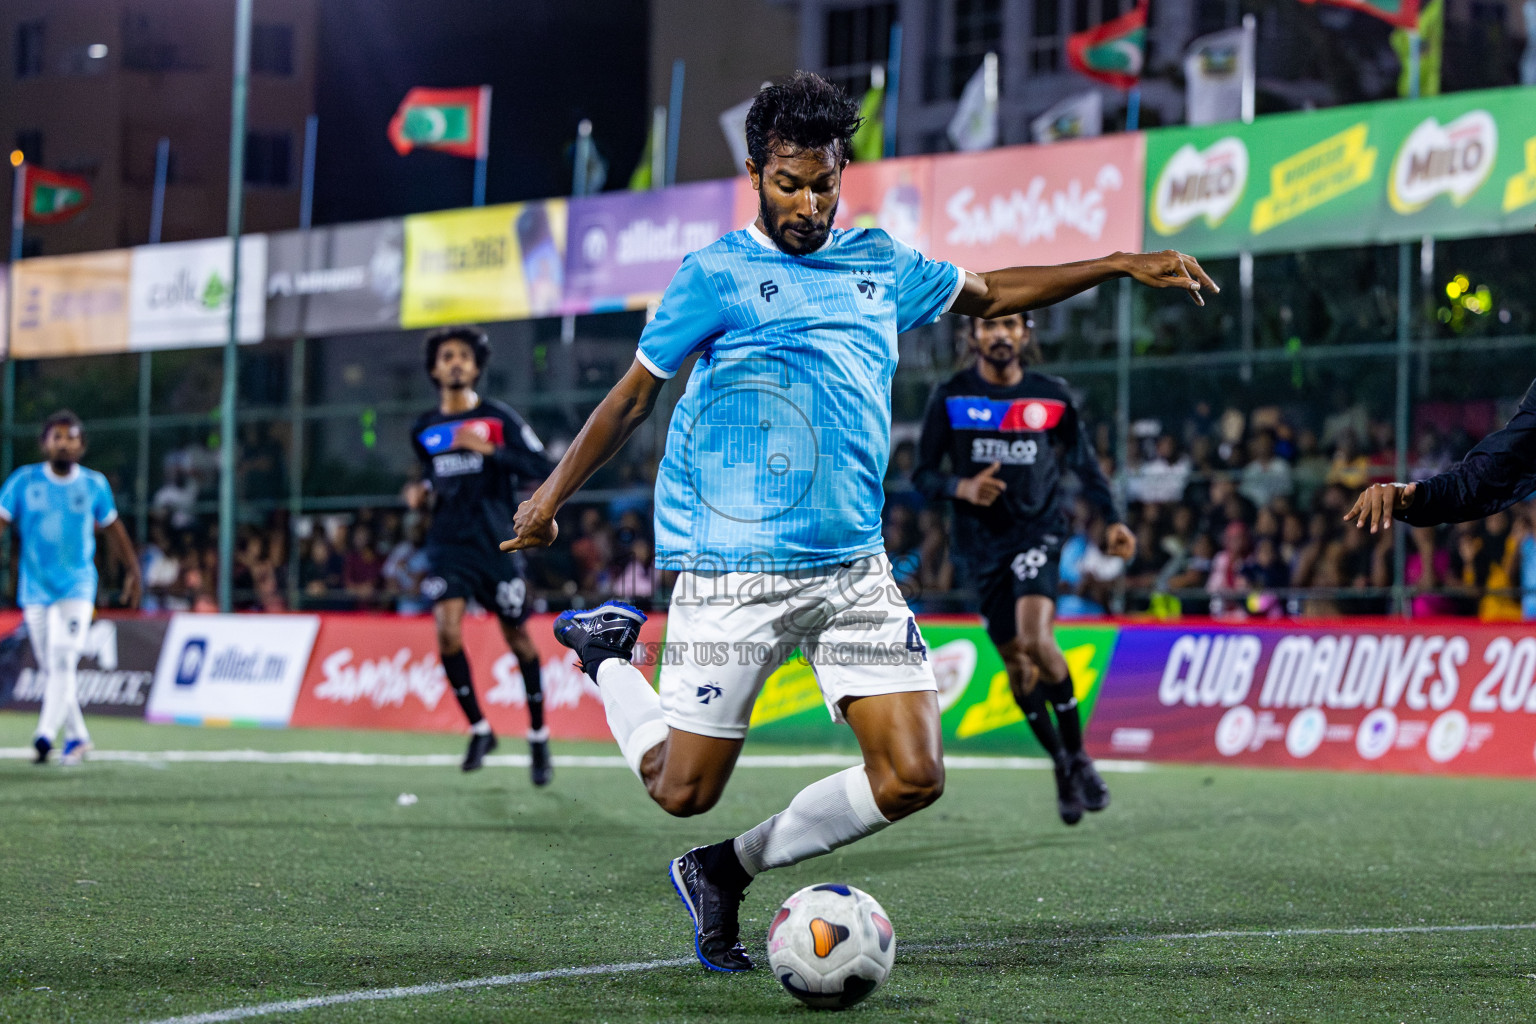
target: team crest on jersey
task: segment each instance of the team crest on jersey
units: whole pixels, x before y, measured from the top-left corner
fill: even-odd
[[[1065,401],[1046,398],[1033,398],[993,400],[977,396],[954,396],[945,400],[951,429],[992,431],[1017,433],[1046,431],[1055,428],[1060,422],[1067,408]]]

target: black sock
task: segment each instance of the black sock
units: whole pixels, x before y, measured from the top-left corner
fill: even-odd
[[[1062,681],[1037,687],[1044,692],[1054,710],[1063,748],[1070,755],[1074,755],[1082,751],[1083,745],[1080,716],[1072,682],[1069,676]]]
[[[481,721],[483,717],[473,688],[469,663],[464,652],[460,651],[442,658],[443,668],[456,698],[472,727]]]
[[[715,885],[737,891],[745,891],[752,882],[752,877],[741,864],[734,848],[734,840],[725,841],[700,848],[699,855],[706,877]]]
[[[1041,686],[1037,685],[1023,696],[1022,706],[1028,726],[1040,744],[1051,758],[1059,758],[1062,753],[1062,745],[1055,726],[1046,710],[1046,699]]]
[[[526,695],[530,731],[536,731],[544,729],[544,697],[541,687],[541,668],[540,663],[536,657],[525,664],[519,659]]]

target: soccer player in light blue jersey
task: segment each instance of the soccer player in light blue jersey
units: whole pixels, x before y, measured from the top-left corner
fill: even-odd
[[[60,411],[47,418],[40,438],[44,462],[18,467],[0,487],[0,534],[8,525],[16,530],[22,544],[17,595],[39,670],[46,673],[46,683],[34,745],[38,765],[46,762],[62,725],[66,742],[60,759],[65,763],[79,763],[91,743],[78,700],[77,668],[97,598],[98,574],[95,566],[96,532],[106,531],[114,555],[125,568],[124,602],[137,605],[140,573],[132,542],[118,517],[110,487],[104,475],[78,465],[86,446],[81,422],[72,412]]]
[[[664,382],[698,356],[670,425],[655,491],[657,567],[678,571],[657,693],[629,661],[644,615],[616,602],[557,618],[556,637],[576,652],[601,691],[611,731],[653,800],[674,816],[700,815],[716,804],[732,772],[762,683],[795,646],[810,660],[829,713],[854,731],[864,763],[810,785],[781,812],[741,836],[691,851],[671,862],[670,877],[694,923],[696,955],[710,969],[736,972],[753,966],[738,937],[738,907],[753,876],[849,844],[931,804],[944,790],[944,769],[936,686],[920,631],[891,575],[880,532],[898,334],[952,311],[990,319],[1050,305],[1112,278],[1129,276],[1149,286],[1183,289],[1201,304],[1200,289],[1216,287],[1193,259],[1178,253],[1121,254],[1064,266],[1015,268],[977,274],[923,256],[879,229],[833,230],[841,177],[859,121],[857,104],[819,76],[802,73],[760,92],[747,116],[748,172],[761,200],[757,221],[686,257],[642,336],[634,364],[589,418],[551,476],[517,512],[507,551],[552,542],[556,512],[650,415]]]

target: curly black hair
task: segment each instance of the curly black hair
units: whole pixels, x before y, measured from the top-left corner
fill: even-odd
[[[746,118],[746,138],[749,156],[760,169],[765,165],[770,151],[785,145],[805,149],[818,149],[836,144],[840,165],[849,159],[852,139],[862,122],[858,104],[842,90],[824,78],[811,72],[798,71],[786,81],[765,87],[754,100]]]
[[[471,325],[460,325],[437,329],[426,336],[424,346],[425,368],[429,378],[434,368],[439,348],[448,341],[458,341],[464,343],[471,349],[477,370],[483,372],[490,358],[491,350],[486,333],[481,328]]]

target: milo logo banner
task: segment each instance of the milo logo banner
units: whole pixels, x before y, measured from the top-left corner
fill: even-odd
[[[1528,629],[1446,620],[1409,622],[1374,621],[1278,627],[1143,625],[1121,628],[1104,696],[1099,700],[1089,733],[1090,746],[1101,756],[1345,770],[1536,776],[1536,637]]]
[[[1147,132],[1147,248],[1176,247],[1203,256],[1368,244],[1420,238],[1488,235],[1528,230],[1536,214],[1536,100],[1529,89],[1512,88],[1459,94],[1416,101],[1395,101],[1265,117],[1252,125],[1237,123]]]

